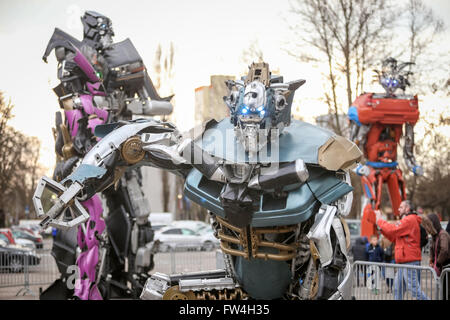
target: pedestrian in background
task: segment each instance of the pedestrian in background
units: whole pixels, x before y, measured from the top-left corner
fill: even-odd
[[[368,245],[368,241],[367,237],[359,237],[355,240],[355,244],[351,247],[351,252],[353,256],[353,261],[368,261],[368,257],[366,247],[367,243]],[[363,266],[357,265],[357,269],[356,273],[357,277],[357,285],[359,288],[360,284],[360,277],[364,277],[364,283],[366,283],[366,277],[365,266]]]
[[[400,220],[394,223],[390,223],[382,219],[382,214],[380,210],[375,210],[376,218],[376,222],[382,234],[395,244],[395,263],[414,266],[420,266],[422,256],[420,242],[421,238],[420,231],[420,225],[422,218],[417,215],[412,209],[412,204],[406,200],[401,203],[399,208]],[[414,298],[422,300],[428,300],[428,298],[421,289],[419,278],[419,271],[411,268],[399,268],[394,279],[394,300],[402,300],[406,289],[411,292]]]
[[[450,235],[441,227],[440,220],[437,214],[432,213],[422,219],[424,220],[423,225],[427,232],[432,236],[432,240],[430,248],[430,258],[429,265],[435,270],[437,275],[440,276],[443,269],[450,266]],[[448,286],[444,285],[443,290],[443,297],[447,299],[447,287]],[[443,283],[447,284],[448,279],[443,279]],[[448,275],[444,275],[444,277],[448,277]]]
[[[395,256],[394,244],[388,239],[384,236],[382,236],[381,242],[381,246],[384,252],[384,262],[386,263],[390,263],[394,264],[395,263],[394,254]],[[387,293],[392,293],[395,271],[393,267],[386,267],[382,269],[383,275],[385,279],[387,287]]]
[[[369,244],[366,249],[369,262],[379,262],[379,263],[383,262],[384,257],[384,253],[381,247],[378,242],[378,237],[375,235],[371,235]],[[367,287],[372,290],[373,294],[377,294],[381,288],[381,271],[380,267],[375,265],[371,265],[368,269],[368,276],[367,283],[368,281]]]

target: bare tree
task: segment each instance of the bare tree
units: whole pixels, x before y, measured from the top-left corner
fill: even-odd
[[[436,35],[444,29],[444,22],[436,17],[431,8],[427,7],[422,0],[409,0],[405,10],[409,36],[409,61],[416,61],[419,56],[423,54],[425,50],[433,41]]]
[[[405,178],[406,182],[409,187],[409,197],[413,200],[415,204],[433,210],[440,210],[444,216],[450,217],[450,194],[447,189],[450,184],[450,168],[448,164],[450,163],[450,144],[448,136],[450,129],[450,118],[448,114],[441,113],[436,121],[429,120],[425,117],[421,120],[426,123],[424,136],[416,142],[416,157],[419,163],[424,163],[424,177],[417,178],[409,172],[405,170]]]
[[[29,206],[31,213],[34,210],[31,202],[31,198],[35,188],[38,179],[43,173],[43,169],[39,162],[40,144],[39,140],[34,137],[29,137],[16,130],[7,124],[12,117],[12,110],[14,106],[10,102],[5,103],[2,93],[0,91],[0,208],[9,215],[13,215],[18,219],[24,217],[24,210],[25,206]]]
[[[357,1],[345,0],[292,0],[290,13],[296,17],[296,22],[288,25],[295,38],[300,40],[293,49],[289,48],[287,52],[301,61],[323,63],[327,70],[326,79],[328,83],[328,90],[324,92],[324,99],[328,106],[331,113],[335,115],[334,129],[338,134],[342,134],[342,129],[339,123],[340,101],[346,101],[347,106],[351,105],[356,95],[363,91],[365,71],[371,65],[376,54],[389,35],[389,30],[393,27],[394,22],[390,0],[361,0]],[[346,95],[345,99],[339,99],[339,87],[341,78],[345,79],[345,89]]]
[[[242,51],[240,59],[244,64],[249,65],[253,62],[263,62],[264,60],[264,55],[262,50],[259,45],[259,43],[257,39],[255,39],[250,42],[249,46]]]

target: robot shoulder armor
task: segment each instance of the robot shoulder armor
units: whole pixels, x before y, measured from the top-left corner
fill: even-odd
[[[359,162],[363,159],[363,155],[360,149],[356,145],[356,144],[345,138],[341,136],[336,135],[331,137],[318,149],[318,164],[326,169],[336,171],[340,169],[346,170],[355,167],[357,162]]]

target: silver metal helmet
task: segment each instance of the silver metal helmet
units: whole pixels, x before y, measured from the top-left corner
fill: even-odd
[[[287,83],[283,83],[283,76],[273,76],[269,70],[269,65],[264,62],[250,64],[248,75],[237,81],[227,81],[226,84],[230,91],[229,95],[223,98],[230,110],[231,120],[235,128],[235,133],[239,141],[243,144],[245,151],[255,155],[271,139],[277,137],[282,131],[284,127],[290,125],[291,115],[291,108],[294,92],[300,86],[305,83],[305,80],[298,80]]]

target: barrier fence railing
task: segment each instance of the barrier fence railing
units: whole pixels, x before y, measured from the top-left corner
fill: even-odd
[[[433,268],[425,266],[402,264],[381,263],[362,261],[355,261],[353,264],[353,279],[352,296],[358,300],[438,300],[440,297],[440,280]]]
[[[59,272],[54,259],[48,250],[28,251],[14,251],[2,250],[0,253],[0,297],[11,294],[14,295],[14,288],[18,289],[16,296],[20,294],[26,294],[37,295],[39,289],[51,284],[55,280],[59,277]]]
[[[160,272],[168,274],[191,272],[203,270],[213,270],[219,268],[224,268],[223,257],[215,250],[206,251],[194,250],[186,246],[178,246],[164,252],[157,252],[154,257],[155,265],[154,269],[150,272]]]
[[[448,268],[443,269],[440,275],[440,300],[449,300],[450,296],[449,289],[450,267],[446,267]]]
[[[450,268],[444,269],[439,278],[432,267],[400,264],[378,263],[363,261],[355,261],[352,266],[353,276],[352,296],[358,300],[409,300],[413,299],[448,300],[450,296],[449,289]],[[36,253],[30,252],[20,254],[16,253],[10,254],[0,253],[0,298],[7,289],[12,295],[27,294],[37,295],[40,286],[44,289],[60,276],[54,259],[48,251],[41,250]],[[188,251],[182,247],[168,252],[159,252],[155,254],[155,267],[152,272],[161,272],[169,274],[205,270],[210,270],[224,267],[222,254],[219,250],[207,251]]]

